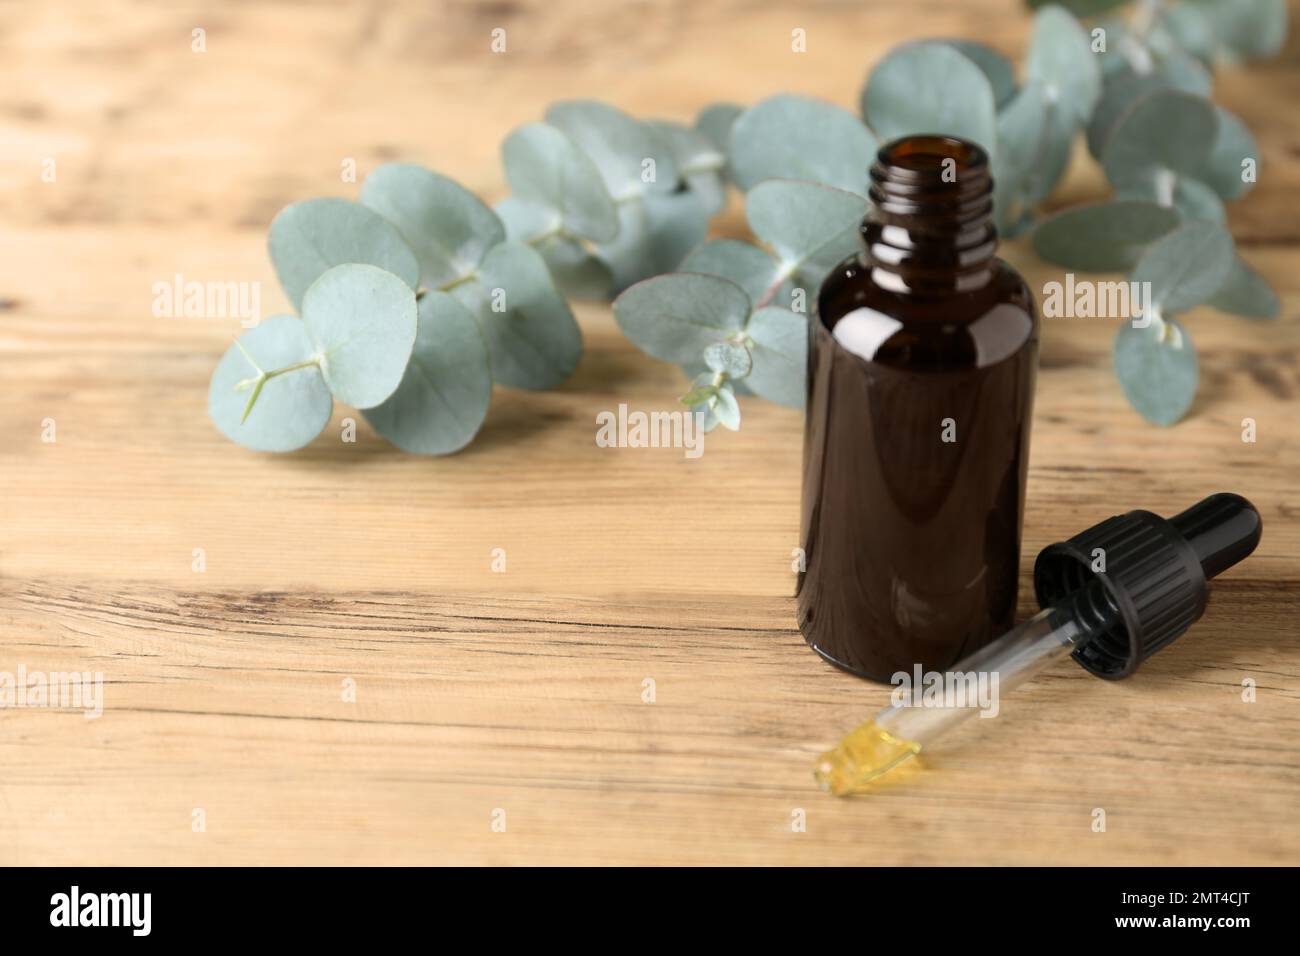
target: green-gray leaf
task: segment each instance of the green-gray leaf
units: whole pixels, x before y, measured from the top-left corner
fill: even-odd
[[[577,241],[561,236],[552,236],[533,246],[543,258],[558,289],[566,296],[574,299],[594,301],[608,301],[613,285],[613,277],[608,266]]]
[[[996,110],[993,90],[983,72],[971,59],[948,44],[936,40],[902,45],[889,53],[870,74],[861,98],[862,114],[874,134],[885,141],[912,134],[942,134],[962,137],[981,145],[992,155],[996,150]]]
[[[708,138],[723,156],[728,155],[732,128],[735,122],[744,111],[742,107],[733,103],[715,103],[705,107],[696,118],[695,127]]]
[[[858,228],[868,209],[867,200],[855,194],[811,183],[786,180],[769,180],[753,188],[747,197],[746,210],[750,228],[759,239],[770,245],[781,261],[779,276],[798,276],[816,289],[829,270],[859,249]]]
[[[1089,150],[1094,158],[1101,158],[1110,135],[1126,112],[1144,96],[1161,89],[1180,90],[1190,94],[1208,97],[1210,93],[1210,80],[1208,72],[1198,62],[1184,55],[1165,61],[1149,72],[1139,74],[1127,63],[1111,72],[1104,81],[1103,92],[1097,103],[1087,127],[1087,141]]]
[[[726,165],[726,157],[705,134],[691,127],[671,121],[655,121],[650,124],[669,146],[682,184],[696,195],[707,214],[712,215],[725,205],[726,195],[724,172]]]
[[[732,431],[738,431],[741,424],[741,412],[736,397],[729,387],[725,383],[717,392],[711,405],[712,419]]]
[[[1005,234],[1023,219],[1027,206],[1032,204],[1030,196],[1035,190],[1034,181],[1042,170],[1046,143],[1048,112],[1037,85],[1031,84],[1016,93],[997,118],[999,142],[993,169],[999,233]]]
[[[514,130],[501,146],[506,177],[515,196],[522,200],[555,210],[563,228],[572,234],[596,241],[611,241],[618,233],[617,209],[602,181],[597,167],[564,133],[547,123],[531,123]]]
[[[216,368],[211,379],[208,402],[209,415],[221,434],[242,446],[259,451],[285,452],[301,448],[314,439],[328,423],[332,409],[332,397],[314,360],[315,350],[301,322],[293,316],[277,315],[264,320],[241,336],[238,345],[231,345]],[[295,367],[301,367],[262,379],[260,373]],[[257,393],[253,408],[248,408],[255,389]]]
[[[678,175],[668,144],[648,125],[607,104],[590,100],[573,100],[555,103],[546,112],[546,122],[565,133],[595,164],[611,197],[618,202],[653,192],[671,192],[677,188]]]
[[[703,350],[715,342],[727,338],[744,327],[750,312],[749,298],[740,287],[729,281],[713,276],[689,273],[676,273],[656,276],[637,283],[622,293],[614,303],[614,315],[621,329],[638,348],[655,358],[682,365],[698,362]]]
[[[1172,197],[1167,192],[1167,183],[1157,180],[1138,186],[1133,186],[1118,190],[1117,195],[1119,199],[1168,204],[1180,214],[1184,221],[1204,221],[1226,223],[1226,212],[1223,202],[1210,187],[1196,180],[1170,175],[1169,179],[1173,184]]]
[[[1253,319],[1275,319],[1280,311],[1280,302],[1276,293],[1264,278],[1241,259],[1236,258],[1226,280],[1220,288],[1205,303],[1221,311]]]
[[[1078,16],[1083,17],[1093,16],[1106,11],[1129,1],[1127,0],[1029,0],[1029,6],[1034,9],[1038,9],[1051,5],[1064,7]]]
[[[1179,225],[1179,215],[1173,210],[1150,202],[1119,201],[1078,206],[1067,209],[1042,222],[1033,233],[1033,244],[1036,252],[1046,260],[1069,269],[1099,272],[1125,271],[1135,264],[1146,246],[1172,231]]]
[[[505,239],[505,230],[497,215],[476,196],[454,181],[416,165],[406,164],[386,164],[376,169],[365,181],[362,191],[362,202],[382,215],[398,228],[420,263],[422,284],[432,288],[440,288],[471,275],[489,249]]]
[[[556,289],[544,260],[534,249],[521,243],[505,242],[490,250],[480,266],[475,280],[455,287],[451,293],[476,315],[488,345],[494,380],[512,387],[530,389],[550,389],[564,381],[575,370],[582,352],[581,332],[567,303]]]
[[[723,373],[732,379],[741,379],[748,375],[752,367],[752,361],[748,348],[739,342],[731,341],[720,341],[709,345],[704,351],[703,358],[708,369],[716,373]]]
[[[1026,68],[1027,79],[1042,85],[1050,102],[1057,104],[1061,112],[1072,120],[1076,127],[1086,122],[1099,96],[1101,87],[1100,65],[1092,52],[1088,35],[1072,15],[1059,7],[1046,7],[1036,14]]]
[[[412,356],[397,390],[383,403],[363,413],[378,433],[403,450],[417,454],[436,455],[449,454],[467,445],[476,435],[486,415],[490,401],[492,385],[487,346],[474,316],[458,301],[445,292],[427,292],[419,302],[418,332]]]
[[[554,209],[544,205],[524,200],[515,196],[509,196],[497,203],[494,210],[504,226],[507,239],[529,243],[540,241],[544,238],[559,234],[562,229],[562,221],[560,213]]]
[[[1192,403],[1198,383],[1198,361],[1191,339],[1179,323],[1171,319],[1154,319],[1146,328],[1137,328],[1130,321],[1122,324],[1115,343],[1115,369],[1125,394],[1132,406],[1145,418],[1155,424],[1165,426],[1172,425],[1182,418]]]
[[[321,359],[321,368],[326,384],[336,398],[358,409],[370,408],[386,400],[399,385],[411,355],[417,332],[416,294],[399,277],[368,264],[343,264],[330,269],[312,284],[303,297],[302,316],[306,331]]]
[[[598,245],[595,252],[611,271],[616,292],[646,277],[675,270],[694,247],[703,241],[707,233],[709,215],[699,198],[689,191],[668,195],[652,194],[641,199],[625,202],[620,207],[620,230],[618,238],[612,243]]]
[[[771,401],[798,409],[804,406],[808,331],[808,318],[783,308],[767,307],[754,311],[745,329],[752,343],[751,351],[753,367],[745,381],[756,394]]]
[[[1000,109],[1016,95],[1015,66],[996,49],[980,42],[961,39],[950,39],[942,41],[955,48],[970,59],[981,69],[988,81],[993,92],[996,108]]]
[[[1162,89],[1145,95],[1125,112],[1106,139],[1102,160],[1104,171],[1112,184],[1121,189],[1149,184],[1162,172],[1195,177],[1202,167],[1216,135],[1218,121],[1212,104],[1202,97],[1170,89]]]
[[[772,303],[789,305],[792,285],[788,279],[781,280],[779,288],[774,292],[772,287],[778,283],[780,264],[772,255],[752,243],[733,239],[719,239],[706,242],[696,248],[681,265],[681,271],[707,274],[727,279],[743,289],[752,303],[758,303],[770,294]]]
[[[1220,107],[1215,107],[1218,120],[1217,136],[1196,178],[1204,182],[1222,198],[1228,200],[1239,198],[1252,188],[1255,179],[1246,179],[1244,165],[1248,160],[1257,174],[1259,148],[1252,134],[1238,116]]]
[[[1142,254],[1130,275],[1131,281],[1151,283],[1149,302],[1163,315],[1186,311],[1208,300],[1226,281],[1234,260],[1234,244],[1231,236],[1222,226],[1207,222],[1192,222],[1181,226],[1160,239]]]
[[[741,115],[732,128],[730,154],[733,177],[741,189],[748,190],[764,180],[782,178],[816,182],[865,195],[868,187],[868,171],[877,146],[875,139],[861,121],[847,110],[815,98],[797,95],[777,95],[761,101]]]
[[[284,208],[271,223],[268,239],[270,256],[281,284],[295,308],[301,310],[303,296],[309,286],[327,270],[337,265],[354,262],[374,265],[398,276],[413,289],[419,287],[419,265],[413,253],[395,227],[378,213],[359,204],[340,198],[318,198],[294,203]]]
[[[694,386],[678,400],[683,404],[692,407],[711,401],[716,395],[718,391],[718,386],[707,383]]]
[[[1287,35],[1288,8],[1285,0],[1228,0],[1228,2],[1198,3],[1194,7],[1210,21],[1210,31],[1217,41],[1217,52],[1222,58],[1230,60],[1245,60],[1275,56],[1280,51]]]

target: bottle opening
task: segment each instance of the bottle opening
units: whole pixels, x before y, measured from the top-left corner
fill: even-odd
[[[926,134],[899,138],[882,146],[869,173],[871,183],[868,194],[874,208],[860,229],[875,282],[896,291],[924,291],[943,293],[976,289],[988,282],[998,239],[993,222],[993,184],[987,152],[976,144],[953,136]]]
[[[987,169],[988,163],[987,153],[974,143],[953,137],[936,135],[907,136],[885,144],[878,152],[878,162],[898,172],[938,175],[949,169],[954,169],[959,177],[961,173]]]

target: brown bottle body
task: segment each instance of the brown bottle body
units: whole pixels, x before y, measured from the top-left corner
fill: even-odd
[[[988,160],[976,146],[948,138],[916,137],[886,145],[872,171],[874,213],[863,225],[864,250],[832,271],[820,291],[810,326],[801,533],[805,564],[797,589],[799,624],[808,643],[827,660],[860,675],[885,682],[897,671],[944,670],[1011,627],[1016,605],[1021,532],[1039,326],[1033,296],[1017,273],[996,257]]]

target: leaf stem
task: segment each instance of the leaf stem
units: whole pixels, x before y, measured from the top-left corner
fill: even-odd
[[[307,360],[280,368],[267,371],[261,370],[249,354],[240,346],[246,357],[253,366],[258,369],[258,376],[242,380],[233,387],[236,392],[251,388],[252,391],[241,418],[241,425],[247,420],[268,381],[278,376],[311,367],[320,367],[321,361],[321,356],[317,355]]]
[[[765,291],[753,307],[753,311],[763,308],[771,304],[785,282],[789,280],[797,269],[787,265],[779,269],[773,282]]]
[[[475,269],[450,281],[442,286],[438,287],[438,291],[447,292],[470,281],[475,280],[478,276],[477,270]]]

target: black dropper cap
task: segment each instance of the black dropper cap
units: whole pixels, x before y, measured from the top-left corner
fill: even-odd
[[[1205,612],[1208,580],[1250,555],[1260,540],[1262,524],[1258,511],[1245,498],[1228,492],[1209,496],[1169,520],[1141,509],[1114,516],[1065,541],[1050,545],[1038,555],[1034,570],[1035,591],[1041,608],[1051,607],[1095,579],[1100,581],[1117,616],[1114,624],[1073,653],[1074,658],[1091,673],[1112,680],[1131,675],[1140,663],[1181,636]]]

